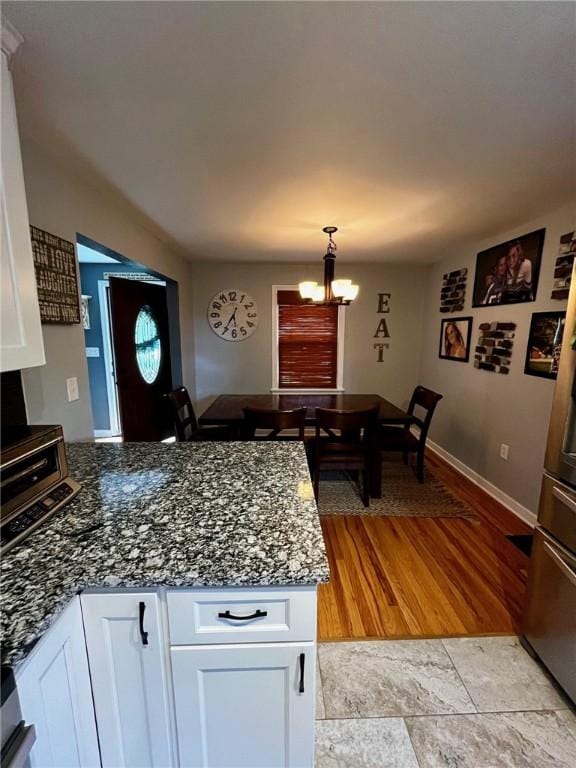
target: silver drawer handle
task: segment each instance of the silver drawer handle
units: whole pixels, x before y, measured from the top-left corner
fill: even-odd
[[[564,560],[547,542],[543,542],[543,546],[545,551],[551,558],[562,572],[571,582],[576,587],[576,574]]]
[[[574,513],[576,514],[576,501],[570,496],[559,488],[557,487],[553,487],[552,492],[553,496],[563,504]]]

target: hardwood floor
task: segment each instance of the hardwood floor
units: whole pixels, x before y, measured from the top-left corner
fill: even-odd
[[[319,587],[318,632],[320,641],[368,638],[391,638],[509,634],[518,632],[525,587],[528,558],[505,538],[505,534],[527,534],[532,530],[514,515],[430,451],[425,466],[448,485],[452,493],[472,507],[478,515],[478,521],[450,518],[395,518],[359,516],[321,516],[331,569],[331,583]]]

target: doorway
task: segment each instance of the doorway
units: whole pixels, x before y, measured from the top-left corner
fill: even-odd
[[[120,442],[124,440],[153,439],[172,439],[165,431],[140,431],[139,436],[133,433],[134,421],[123,424],[122,411],[122,400],[127,420],[125,389],[128,385],[124,377],[118,375],[118,363],[122,366],[123,360],[117,358],[112,310],[110,285],[115,282],[120,285],[132,284],[136,289],[145,291],[147,286],[154,287],[164,294],[167,307],[167,323],[163,357],[162,386],[171,388],[182,383],[178,299],[178,284],[161,274],[130,260],[98,243],[79,234],[76,238],[82,298],[82,315],[94,428],[94,439],[99,442]],[[126,329],[124,303],[123,299],[116,302],[117,326],[124,325],[124,332],[134,337],[135,328]],[[156,408],[149,405],[142,417],[144,428],[148,421],[154,421]],[[143,390],[158,388],[160,382],[153,384],[143,380]]]

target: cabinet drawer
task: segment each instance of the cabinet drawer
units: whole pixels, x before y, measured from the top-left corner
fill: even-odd
[[[316,587],[303,587],[288,589],[263,588],[255,589],[178,589],[168,590],[167,595],[170,641],[170,645],[206,644],[243,642],[314,641],[316,636]]]

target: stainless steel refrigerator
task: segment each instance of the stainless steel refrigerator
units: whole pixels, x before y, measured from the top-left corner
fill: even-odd
[[[541,660],[572,700],[576,702],[576,349],[576,267],[573,273],[548,436],[537,526],[534,537],[528,583],[527,602],[523,619],[523,636],[528,645]]]

